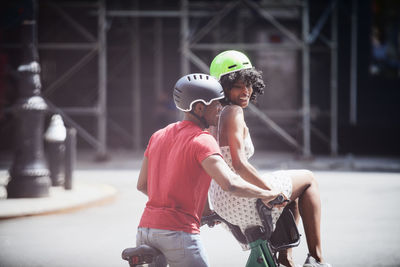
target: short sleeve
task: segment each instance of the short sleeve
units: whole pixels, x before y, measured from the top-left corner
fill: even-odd
[[[210,133],[202,133],[195,138],[193,144],[194,144],[196,153],[195,154],[196,160],[200,163],[205,159],[210,156],[216,154],[221,156],[222,157],[220,149],[214,137],[209,134]]]
[[[145,155],[148,159],[149,155],[149,152],[152,141],[153,136],[152,135],[149,141],[146,149],[144,153],[144,157]]]

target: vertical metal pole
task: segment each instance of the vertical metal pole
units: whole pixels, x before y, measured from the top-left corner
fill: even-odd
[[[106,38],[106,13],[105,0],[100,0],[99,3],[98,28],[98,42],[99,46],[98,67],[98,81],[99,85],[98,106],[98,123],[97,127],[98,133],[98,138],[100,145],[97,149],[97,158],[101,160],[106,158],[106,142],[107,144],[106,135],[106,128],[107,114],[106,110],[107,108],[106,104],[107,100],[107,62],[106,45],[107,47]]]
[[[137,18],[133,18],[133,24],[132,38],[133,44],[132,46],[131,57],[133,65],[132,75],[132,87],[133,97],[132,101],[133,105],[133,129],[134,141],[133,139],[134,150],[138,151],[141,147],[142,133],[141,108],[141,82],[140,67],[141,63],[140,50],[140,38],[139,17],[135,17]],[[134,9],[138,9],[138,2],[139,1],[135,0],[133,4],[134,5]]]
[[[189,73],[190,71],[190,66],[189,61],[186,55],[189,50],[189,27],[188,0],[181,0],[181,30],[180,34],[181,40],[181,74],[182,76]]]
[[[65,190],[72,190],[73,172],[75,168],[76,160],[76,136],[77,132],[75,128],[70,128],[68,129],[67,130],[67,136],[65,144],[66,148],[65,155],[65,181],[64,186]]]
[[[338,59],[337,42],[338,40],[337,33],[338,13],[337,4],[332,11],[331,24],[331,98],[331,131],[330,148],[332,156],[336,156],[338,152],[338,85],[337,87],[338,81]]]
[[[357,44],[358,40],[357,35],[357,30],[358,26],[357,23],[358,9],[357,0],[353,0],[352,3],[351,26],[351,46],[350,79],[350,124],[355,125],[357,122],[357,66]]]
[[[220,43],[221,43],[221,28],[218,24],[211,32],[213,38],[213,42],[217,44]],[[215,47],[209,50],[212,52],[211,59],[212,60],[220,51],[221,53],[220,48]],[[239,25],[243,25],[243,22],[240,18],[236,20],[236,29],[235,31],[237,37],[239,30]],[[210,62],[206,62],[209,64],[211,64],[211,60]],[[236,41],[239,43],[240,43],[240,41]]]
[[[243,15],[243,11],[244,10],[240,9],[235,10],[237,11],[238,18],[236,21],[236,41],[239,43],[243,43],[244,41],[244,32],[245,20],[245,16]]]
[[[213,38],[213,42],[216,43],[220,43],[221,36],[220,31],[220,27],[216,27],[211,33]],[[212,52],[211,59],[218,54],[219,50],[218,48],[213,48],[213,49],[209,51]],[[210,63],[212,62],[207,62]]]
[[[162,18],[155,18],[154,31],[154,37],[155,43],[154,47],[155,59],[154,69],[155,77],[155,95],[157,98],[160,97],[162,91],[163,69],[163,44],[162,37],[163,23]],[[160,0],[157,4],[161,4]]]
[[[302,102],[303,108],[302,112],[303,120],[303,156],[307,158],[311,156],[310,127],[310,59],[308,38],[309,34],[309,11],[308,0],[303,1],[302,24],[303,47],[302,52],[302,71],[303,81],[302,85],[303,87]]]

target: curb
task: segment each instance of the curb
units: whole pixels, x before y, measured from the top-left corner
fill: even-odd
[[[104,184],[96,184],[74,183],[72,190],[65,190],[60,187],[50,187],[49,197],[39,198],[27,198],[5,199],[0,199],[0,220],[27,216],[44,215],[65,212],[69,212],[88,207],[105,203],[114,199],[117,193],[117,190],[111,186]]]

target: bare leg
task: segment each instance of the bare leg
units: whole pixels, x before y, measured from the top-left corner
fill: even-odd
[[[293,187],[291,199],[298,199],[299,212],[303,221],[304,229],[306,236],[309,253],[318,261],[322,263],[323,261],[321,245],[320,227],[321,215],[321,207],[320,196],[317,181],[316,181],[312,172],[307,170],[290,170],[289,174],[292,178],[292,183]]]
[[[280,264],[282,264],[288,267],[293,267],[295,266],[293,260],[292,252],[292,248],[290,248],[279,252],[278,260]],[[300,215],[298,207],[298,201],[297,199],[288,204],[286,208],[289,208],[293,214],[296,222],[296,225],[298,225],[300,217]]]

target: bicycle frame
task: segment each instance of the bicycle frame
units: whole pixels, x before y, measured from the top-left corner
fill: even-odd
[[[259,239],[251,243],[250,244],[251,250],[250,255],[246,264],[246,267],[260,266],[271,267],[275,267],[277,266],[270,249],[268,243],[264,240]]]

